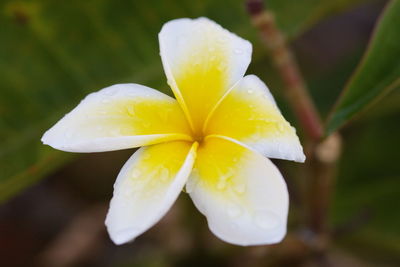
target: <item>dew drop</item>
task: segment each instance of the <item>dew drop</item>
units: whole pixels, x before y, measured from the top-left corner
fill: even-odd
[[[132,171],[132,179],[139,179],[141,174],[142,173],[138,170],[136,169]]]
[[[242,183],[239,183],[235,185],[234,188],[233,188],[236,193],[240,194],[244,194],[246,190],[246,184]]]
[[[134,116],[135,115],[135,111],[133,106],[132,105],[128,105],[130,106],[127,106],[127,111],[130,116]]]
[[[193,63],[194,66],[196,67],[200,65],[200,59],[196,59]]]
[[[130,189],[132,188],[127,187],[123,192],[123,194],[125,197],[126,198],[130,197],[134,191],[135,190]],[[125,205],[126,207],[128,204],[127,202],[123,202]]]
[[[277,216],[273,213],[269,211],[258,211],[254,216],[254,221],[258,227],[265,229],[270,229],[274,228],[279,225],[279,220]]]
[[[160,200],[162,198],[162,194],[158,193],[154,193],[153,195],[152,193],[152,198],[155,200]]]
[[[234,53],[237,54],[242,54],[243,52],[243,50],[236,48],[238,49],[234,49]]]
[[[73,135],[73,134],[72,130],[67,130],[64,134],[65,138],[69,138],[68,139],[72,137]]]
[[[247,91],[248,94],[253,94],[255,92],[253,90],[249,89]]]
[[[165,111],[160,111],[158,114],[161,120],[165,122],[167,121],[169,116],[169,111],[167,110],[163,110]]]
[[[226,187],[226,183],[225,181],[221,179],[222,180],[219,180],[216,186],[217,189],[220,190],[224,190]]]
[[[235,218],[239,217],[242,213],[242,210],[239,206],[232,204],[227,207],[227,212],[230,217]]]
[[[225,70],[227,66],[226,65],[225,63],[220,63],[222,64],[218,65],[217,69],[220,71],[221,71]]]
[[[232,223],[231,226],[232,229],[237,229],[238,227],[237,223]]]
[[[284,128],[285,129],[283,124],[281,123],[277,123],[277,127],[280,132],[284,132]]]
[[[150,184],[153,188],[155,186],[160,182],[156,179],[151,179]]]
[[[121,132],[121,129],[117,127],[118,128],[113,128],[111,131],[111,135],[115,136],[119,136]]]
[[[151,157],[149,153],[143,153],[142,155],[142,159],[145,160],[150,159],[150,157]]]
[[[161,176],[161,180],[165,182],[166,181],[169,179],[169,174],[170,176],[169,170],[165,168],[164,167],[161,171],[160,178]]]
[[[216,40],[220,43],[226,43],[228,40],[226,36],[222,36],[220,37]]]
[[[131,190],[133,194],[140,192],[142,188],[142,184],[137,181],[133,181],[131,178],[131,183],[129,184],[130,190]],[[127,187],[129,186],[124,186]]]
[[[186,45],[187,41],[187,37],[185,35],[181,35],[183,36],[179,36],[177,39],[177,42],[178,46],[182,47],[182,46]]]
[[[114,89],[108,89],[105,93],[105,95],[110,96],[112,96],[116,94],[118,90],[113,88]]]

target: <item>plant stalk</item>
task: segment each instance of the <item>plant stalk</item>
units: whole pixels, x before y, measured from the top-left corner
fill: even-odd
[[[303,79],[292,53],[287,44],[284,36],[275,23],[275,18],[273,12],[264,9],[262,0],[247,0],[247,8],[253,24],[258,30],[262,40],[270,52],[274,63],[285,85],[285,92],[292,109],[305,133],[310,140],[317,141],[323,136],[323,127],[319,116],[307,90]]]
[[[306,150],[307,160],[307,172],[309,176],[305,198],[308,204],[308,216],[307,224],[312,233],[308,241],[303,239],[312,251],[316,252],[319,256],[324,255],[330,236],[328,224],[328,216],[332,194],[334,190],[334,183],[336,175],[336,164],[340,154],[341,146],[341,139],[338,133],[335,133],[323,140],[322,139],[324,132],[320,117],[310,96],[294,56],[287,43],[283,34],[276,25],[274,14],[270,11],[265,9],[262,0],[247,0],[246,5],[253,24],[259,32],[261,38],[271,55],[273,61],[284,83],[285,94],[291,107],[299,122],[300,126],[307,138],[309,144]]]

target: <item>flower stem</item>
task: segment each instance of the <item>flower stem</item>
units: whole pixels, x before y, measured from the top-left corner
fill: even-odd
[[[312,251],[316,252],[317,255],[323,256],[330,238],[330,234],[328,224],[328,218],[331,199],[334,189],[337,161],[340,155],[341,145],[341,139],[339,133],[334,133],[323,140],[323,128],[320,117],[308,92],[303,78],[301,74],[292,52],[286,42],[283,34],[278,28],[275,22],[274,14],[264,8],[262,0],[246,0],[247,9],[253,24],[258,30],[262,40],[271,54],[274,63],[285,85],[285,92],[289,103],[298,120],[300,125],[309,141],[306,151],[307,157],[307,161],[306,170],[309,177],[307,184],[306,195],[308,211],[307,225],[314,235],[307,241],[302,238]]]
[[[271,53],[274,62],[285,85],[286,93],[287,97],[295,115],[296,115],[301,126],[308,138],[314,141],[318,141],[323,136],[323,127],[319,116],[307,90],[303,79],[293,55],[286,42],[283,34],[276,26],[274,14],[264,8],[262,0],[247,0],[246,3],[253,25],[257,28],[263,41]]]

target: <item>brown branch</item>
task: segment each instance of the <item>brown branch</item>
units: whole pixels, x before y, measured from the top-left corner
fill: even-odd
[[[323,127],[313,102],[307,90],[306,86],[294,57],[282,33],[278,28],[275,22],[274,14],[264,8],[262,0],[247,0],[246,2],[248,13],[250,14],[253,25],[258,29],[260,36],[270,53],[273,61],[284,83],[286,96],[291,107],[299,122],[300,126],[304,131],[310,142],[306,150],[307,158],[306,170],[309,177],[305,197],[308,201],[308,214],[307,223],[308,227],[307,231],[309,234],[302,238],[303,241],[314,254],[315,258],[325,259],[325,252],[330,240],[330,232],[328,222],[328,215],[335,182],[337,161],[340,155],[341,149],[341,138],[339,134],[335,133],[323,140]]]
[[[337,168],[337,161],[341,152],[341,138],[338,133],[334,133],[320,143],[316,145],[314,152],[314,156],[308,164],[309,166],[311,181],[309,190],[310,202],[310,219],[309,217],[310,228],[317,234],[325,235],[329,232],[328,219],[327,221],[333,191],[335,186],[335,180]]]
[[[322,137],[323,133],[322,123],[314,105],[308,93],[303,79],[296,62],[289,48],[283,35],[276,25],[273,13],[264,9],[262,0],[247,0],[246,2],[248,11],[251,16],[252,23],[259,31],[261,38],[271,53],[272,58],[285,85],[285,92],[287,96],[294,113],[297,117],[300,124],[305,133],[311,140],[316,141]]]

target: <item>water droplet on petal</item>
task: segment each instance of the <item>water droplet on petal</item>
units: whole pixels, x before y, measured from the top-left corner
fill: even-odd
[[[165,181],[169,180],[169,178],[170,174],[168,169],[167,168],[163,168],[161,171],[161,175],[160,173],[161,180],[165,182]]]
[[[131,187],[126,187],[123,191],[123,193],[126,198],[131,196],[134,191]],[[126,202],[124,202],[124,204],[129,204]]]
[[[73,131],[69,129],[70,130],[65,131],[64,135],[66,139],[67,137],[68,139],[72,137],[73,135]]]
[[[226,184],[225,180],[221,179],[220,179],[217,184],[216,187],[218,190],[224,190],[226,188]]]
[[[279,223],[279,218],[273,213],[269,211],[258,211],[254,216],[254,221],[258,227],[265,229],[271,229],[277,227]]]
[[[242,209],[237,205],[233,204],[230,204],[227,208],[227,212],[230,217],[235,218],[239,217],[242,213]]]
[[[142,155],[142,159],[145,160],[150,159],[151,155],[148,153],[143,153]]]
[[[216,40],[220,43],[226,43],[228,40],[226,36],[221,36]]]
[[[131,105],[127,106],[127,111],[130,116],[135,116],[135,110],[133,106],[134,105]]]
[[[156,179],[151,179],[150,184],[153,188],[155,186],[160,182]]]
[[[105,95],[110,96],[112,96],[116,94],[118,90],[119,89],[113,88],[109,88],[105,93]]]
[[[241,49],[236,48],[238,49],[234,49],[234,53],[237,54],[242,54],[243,52],[243,50]]]
[[[278,130],[278,131],[283,132],[284,132],[285,128],[283,124],[278,122],[276,126],[277,126]]]
[[[237,183],[233,188],[236,193],[240,194],[244,194],[246,190],[246,184],[242,183]]]
[[[177,40],[177,45],[180,47],[185,46],[187,43],[188,42],[187,37],[186,35],[182,35],[178,37]]]
[[[162,112],[161,110],[158,114],[160,118],[163,122],[167,122],[169,115],[170,111],[169,113],[169,110],[163,110]]]
[[[253,90],[249,89],[247,91],[248,94],[253,94],[255,92]]]
[[[132,171],[132,176],[131,174],[132,179],[139,179],[141,174],[142,173],[138,170],[136,169]]]
[[[162,194],[158,193],[153,193],[152,196],[151,196],[154,201],[160,200],[162,198]]]
[[[228,66],[224,63],[222,63],[218,65],[217,69],[220,71],[224,71],[227,67]]]

